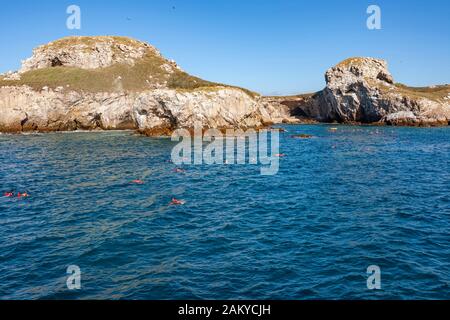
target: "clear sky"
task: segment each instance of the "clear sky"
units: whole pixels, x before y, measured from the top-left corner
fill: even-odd
[[[396,81],[416,86],[450,83],[450,0],[317,0],[311,1],[299,0],[85,0],[60,1],[56,0],[16,0],[0,2],[0,72],[19,69],[21,60],[30,56],[32,48],[62,37],[72,35],[123,35],[146,41],[157,47],[166,57],[176,60],[183,69],[192,74],[208,80],[242,86],[264,94],[293,94],[321,90],[324,86],[324,71],[344,59],[353,56],[371,56],[387,59]],[[71,3],[81,7],[81,30],[70,30],[66,28],[66,9]],[[366,27],[367,7],[374,3],[381,8],[382,30],[370,30]]]

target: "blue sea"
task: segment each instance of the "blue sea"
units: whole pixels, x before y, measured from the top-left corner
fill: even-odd
[[[288,131],[280,135],[281,158],[279,174],[272,176],[261,176],[259,165],[183,165],[184,172],[174,172],[176,166],[169,161],[174,142],[169,139],[150,138],[136,135],[132,132],[62,133],[35,135],[0,135],[0,299],[342,299],[450,299],[450,128],[407,128],[360,126],[338,126],[338,131],[330,131],[330,125],[283,126]],[[81,290],[69,290],[66,284],[69,265],[79,266],[81,273]],[[381,274],[381,290],[369,290],[367,268],[372,265],[380,266]],[[3,197],[4,192],[28,192],[29,197]],[[293,139],[294,134],[312,134],[312,139]],[[173,197],[185,201],[185,205],[169,205]],[[135,179],[143,180],[144,184],[131,183]]]

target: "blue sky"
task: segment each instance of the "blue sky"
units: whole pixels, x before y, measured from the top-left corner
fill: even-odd
[[[396,81],[416,86],[444,83],[450,83],[450,18],[450,0],[374,0],[370,1],[360,0],[187,0],[112,0],[68,1],[46,0],[35,1],[16,0],[12,1],[2,1],[0,9],[0,72],[18,69],[21,60],[31,55],[32,48],[62,37],[72,35],[120,35],[133,37],[153,44],[167,57],[175,60],[188,72],[208,80],[242,86],[264,94],[293,94],[320,90],[325,86],[324,74],[327,69],[344,59],[353,56],[371,56],[387,59]],[[66,8],[72,4],[80,5],[82,13],[82,30],[68,30],[66,26]],[[368,30],[366,26],[367,15],[366,10],[370,4],[379,5],[382,11],[382,30]]]

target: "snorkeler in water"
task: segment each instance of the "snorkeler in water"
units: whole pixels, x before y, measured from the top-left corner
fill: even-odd
[[[18,192],[17,194],[17,198],[25,198],[29,197],[29,194],[26,192],[20,193],[22,192]],[[11,198],[15,196],[15,193],[13,192],[6,192],[2,195],[5,197]]]
[[[177,198],[172,198],[172,200],[170,204],[173,205],[184,205],[185,203],[185,201],[176,199]]]

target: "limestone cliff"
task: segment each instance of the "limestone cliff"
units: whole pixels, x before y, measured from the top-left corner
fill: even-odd
[[[72,67],[86,69],[92,69],[109,67],[117,63],[132,65],[138,60],[143,58],[147,54],[152,54],[162,58],[161,54],[151,45],[132,39],[121,37],[69,37],[39,47],[33,50],[33,56],[22,62],[22,69],[18,72],[23,73],[34,70],[60,66]]]
[[[326,119],[333,119],[340,122],[355,122],[372,123],[377,122],[391,124],[420,125],[447,125],[450,120],[450,106],[449,102],[450,86],[442,86],[422,88],[411,88],[399,84],[395,84],[392,76],[388,70],[386,61],[372,58],[353,58],[344,61],[327,71],[326,76],[327,85],[323,92],[324,102],[327,106],[321,116]]]
[[[257,101],[238,89],[219,87],[212,89],[186,92],[169,89],[158,89],[140,92],[94,93],[84,93],[68,90],[62,87],[54,89],[44,88],[40,91],[36,91],[26,86],[18,87],[0,87],[0,131],[12,132],[31,131],[64,131],[82,129],[90,130],[97,129],[109,130],[114,129],[155,129],[155,134],[161,130],[171,130],[182,127],[191,129],[197,122],[206,127],[222,128],[229,127],[254,127],[263,125],[263,119]]]
[[[400,125],[447,125],[450,121],[450,85],[422,88],[411,88],[395,83],[385,61],[371,58],[353,58],[345,60],[326,72],[326,88],[320,92],[292,97],[265,97],[241,88],[210,82],[187,74],[174,62],[163,57],[157,49],[146,43],[123,37],[68,37],[36,48],[30,58],[24,61],[19,71],[0,75],[0,131],[12,132],[33,131],[61,131],[83,129],[135,129],[152,134],[169,133],[176,128],[191,128],[198,122],[205,127],[224,128],[239,128],[256,127],[271,123],[311,122],[374,123]]]
[[[304,119],[311,119],[322,122],[359,123],[370,123],[396,125],[425,126],[448,125],[450,121],[450,85],[418,88],[414,88],[394,83],[394,80],[387,67],[387,62],[383,60],[370,58],[350,58],[331,68],[325,73],[326,88],[318,93],[286,97],[273,97],[269,100],[288,108],[290,115]]]
[[[179,68],[175,62],[166,59],[151,45],[127,38],[119,37],[69,37],[40,47],[34,50],[32,57],[24,61],[21,70],[16,73],[11,73],[0,79],[0,130],[9,132],[32,131],[60,131],[82,129],[137,129],[148,132],[166,132],[181,127],[193,127],[197,122],[206,127],[255,127],[271,121],[272,117],[281,117],[288,116],[268,107],[265,109],[260,96],[245,89],[209,82],[189,75]]]

